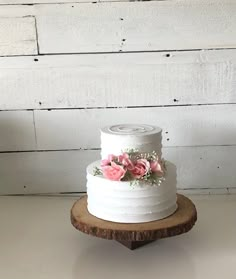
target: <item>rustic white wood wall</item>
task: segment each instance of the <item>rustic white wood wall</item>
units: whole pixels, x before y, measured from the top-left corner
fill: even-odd
[[[178,169],[178,188],[203,193],[236,193],[236,10],[236,0],[207,1],[181,0],[139,2],[117,1],[95,1],[83,0],[71,2],[66,0],[0,0],[0,194],[68,193],[85,191],[85,168],[90,162],[99,158],[100,137],[99,127],[110,124],[135,122],[153,124],[163,127],[163,153],[165,158],[174,162]]]

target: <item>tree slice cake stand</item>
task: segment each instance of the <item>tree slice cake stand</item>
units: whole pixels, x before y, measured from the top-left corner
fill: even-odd
[[[90,214],[87,209],[87,196],[83,196],[77,201],[76,201],[71,210],[71,222],[74,227],[80,231],[93,236],[111,240],[115,240],[132,250],[142,246],[158,239],[174,236],[188,232],[194,225],[197,219],[197,212],[195,206],[192,201],[183,195],[177,194],[177,200],[178,208],[175,213],[168,217],[167,218],[155,221],[143,223],[119,223],[102,220]]]

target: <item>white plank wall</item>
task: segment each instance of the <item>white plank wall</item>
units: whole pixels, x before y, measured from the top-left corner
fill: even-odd
[[[86,166],[92,161],[97,158],[98,155],[96,151],[59,151],[57,152],[30,152],[8,153],[0,154],[0,194],[20,194],[49,193],[72,192],[82,192],[86,191],[85,185],[86,171]]]
[[[27,57],[0,57],[0,72],[1,96],[0,109],[30,109],[53,108],[73,108],[150,106],[222,103],[236,103],[235,87],[236,83],[236,50],[213,50],[209,51],[182,51],[172,52],[138,53],[107,54],[38,56],[37,58],[31,56]]]
[[[86,191],[86,175],[85,170],[87,165],[93,161],[99,159],[100,151],[86,150],[88,151],[67,151],[45,152],[27,152],[7,154],[0,154],[0,184],[1,194],[23,194],[73,192],[82,192]],[[235,168],[236,146],[228,146],[218,147],[211,146],[209,147],[190,147],[168,148],[163,148],[164,157],[168,158],[178,166],[177,174],[178,178],[178,190],[186,189],[190,190],[197,189],[201,192],[202,190],[211,189],[212,193],[215,189],[217,193],[222,189],[222,193],[230,193],[235,191],[235,185],[236,175]]]
[[[213,5],[207,1],[201,4],[192,2],[191,5],[187,5],[181,1],[152,1],[148,2],[131,2],[123,3],[119,2],[109,3],[87,4],[75,6],[71,12],[71,5],[62,7],[61,5],[53,7],[39,6],[37,13],[37,20],[40,48],[40,53],[61,53],[119,51],[131,51],[183,49],[218,48],[224,47],[231,48],[236,46],[236,2],[232,2],[227,5],[217,3]]]
[[[4,111],[0,112],[0,129],[2,132],[0,139],[0,151],[49,150],[88,149],[100,148],[100,127],[121,123],[148,123],[163,127],[162,145],[172,147],[185,146],[236,145],[236,104],[230,105],[184,106],[145,108],[131,108],[103,109],[45,110],[29,111]]]
[[[232,0],[222,2],[218,1],[165,1],[131,2],[106,2],[94,4],[92,3],[69,4],[39,5],[26,7],[11,5],[3,6],[0,12],[0,16],[32,15],[36,17],[39,48],[40,54],[69,53],[108,52],[131,51],[179,50],[190,49],[235,48],[236,44],[236,2]]]
[[[85,169],[88,164],[99,157],[100,138],[99,129],[103,125],[134,122],[155,124],[163,128],[163,156],[177,165],[178,173],[178,189],[208,193],[236,193],[236,174],[235,170],[236,144],[236,2],[232,0],[214,1],[192,1],[182,0],[138,2],[118,1],[100,1],[94,4],[86,0],[72,2],[68,0],[0,0],[0,194],[24,194],[78,192],[85,191],[86,176]]]
[[[82,149],[100,148],[100,127],[108,125],[123,123],[149,123],[163,127],[162,142],[164,146],[194,146],[217,145],[236,145],[236,104],[232,105],[189,106],[184,107],[180,106],[170,107],[144,108],[117,109],[63,110],[57,110],[51,111],[43,110],[35,111],[35,122],[38,148],[39,150]]]
[[[23,17],[8,17],[10,18],[4,17],[0,18],[0,56],[9,55],[25,55],[36,54],[38,53],[37,48],[36,34],[35,23],[35,18],[32,16],[25,16]]]
[[[61,7],[61,5],[53,7],[40,6],[37,10],[37,21],[40,49],[40,53],[61,53],[131,51],[185,49],[218,48],[224,47],[231,48],[236,46],[236,1],[223,5],[219,3],[212,4],[206,1],[200,5],[193,2],[189,5],[180,1],[151,1],[149,2],[131,2],[123,3],[119,2],[77,5],[72,9],[70,5]]]

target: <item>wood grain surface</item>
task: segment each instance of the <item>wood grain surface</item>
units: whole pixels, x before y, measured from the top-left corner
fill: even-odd
[[[154,240],[162,238],[169,237],[188,232],[194,225],[197,219],[197,212],[195,207],[191,200],[182,195],[178,195],[178,208],[176,212],[170,216],[164,219],[151,222],[143,223],[129,224],[110,222],[97,218],[89,213],[87,209],[87,197],[85,196],[76,202],[72,208],[71,213],[71,222],[75,228],[85,233],[102,238],[127,241],[141,241]]]
[[[139,53],[68,55],[23,56],[17,57],[0,57],[0,65],[1,99],[0,110],[27,109],[47,109],[80,108],[133,107],[168,106],[222,104],[236,103],[235,89],[236,79],[236,50],[185,51]]]
[[[231,0],[223,3],[216,1],[168,1],[120,2],[89,4],[76,4],[73,9],[70,4],[66,5],[41,5],[36,8],[37,23],[40,49],[40,53],[69,53],[110,52],[137,51],[172,50],[195,49],[232,48],[236,46],[236,2]]]
[[[35,20],[34,16],[30,16],[18,17],[16,13],[16,17],[0,17],[0,56],[17,55],[29,55],[38,54],[37,47]]]

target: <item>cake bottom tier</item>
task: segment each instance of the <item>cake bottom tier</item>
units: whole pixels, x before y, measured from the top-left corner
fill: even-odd
[[[160,186],[156,185],[151,185],[145,182],[139,183],[132,186],[128,181],[113,181],[106,179],[100,175],[94,177],[94,169],[100,165],[100,161],[96,161],[88,166],[87,171],[87,183],[88,205],[88,211],[93,215],[101,219],[114,222],[127,223],[138,223],[154,221],[168,217],[175,212],[177,208],[176,197],[176,169],[175,165],[167,161],[166,163],[167,169],[165,177],[165,181],[162,182]]]

